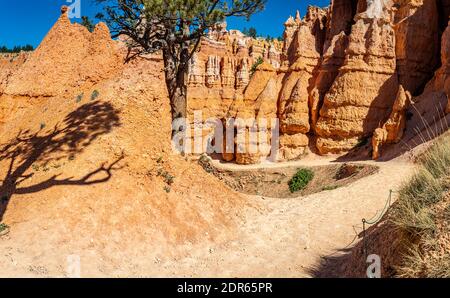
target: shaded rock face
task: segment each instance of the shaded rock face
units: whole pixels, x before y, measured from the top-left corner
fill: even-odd
[[[373,149],[372,158],[376,160],[380,157],[380,148],[383,144],[390,143],[398,143],[402,139],[406,125],[407,117],[406,113],[408,108],[411,103],[411,95],[409,91],[405,91],[402,85],[400,85],[395,102],[392,109],[392,112],[389,118],[383,126],[375,130],[372,139],[372,145]]]
[[[418,0],[414,1],[406,0],[397,0],[395,4],[398,8],[395,14],[394,26],[396,41],[396,54],[399,82],[404,86],[406,90],[414,94],[421,92],[426,82],[430,80],[439,64],[440,37],[439,21],[440,23],[437,1],[433,0]]]
[[[442,43],[440,56],[442,65],[435,73],[432,79],[426,85],[423,93],[417,96],[412,99],[413,103],[409,111],[411,115],[410,119],[407,124],[407,128],[405,133],[405,137],[412,138],[419,130],[423,134],[425,138],[429,138],[430,133],[433,136],[447,130],[450,123],[450,102],[449,98],[450,92],[450,26],[448,26],[442,36]]]

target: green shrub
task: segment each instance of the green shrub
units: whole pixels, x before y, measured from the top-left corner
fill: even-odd
[[[9,226],[3,223],[1,223],[0,226],[0,233],[1,233],[6,230],[9,229]]]
[[[312,170],[308,169],[300,169],[289,182],[289,188],[292,194],[293,193],[302,190],[310,183],[314,177],[314,173]]]
[[[76,97],[76,102],[79,103],[81,102],[84,96],[84,94],[82,93],[80,94]]]
[[[252,65],[250,72],[251,75],[253,75],[256,71],[258,67],[262,64],[263,64],[264,60],[262,57],[259,57],[256,62]]]
[[[164,182],[170,186],[171,185],[174,183],[175,177],[173,176],[168,172],[163,169],[159,168],[157,172],[157,176],[164,178]]]
[[[100,95],[98,91],[96,90],[94,90],[91,95],[91,101],[95,101],[99,96]]]

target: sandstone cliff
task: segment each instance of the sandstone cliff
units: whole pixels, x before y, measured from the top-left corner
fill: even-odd
[[[327,10],[311,6],[303,20],[298,12],[295,18],[291,17],[286,21],[280,68],[268,71],[267,63],[259,68],[251,78],[243,96],[239,93],[222,90],[219,102],[208,101],[203,110],[219,109],[207,115],[223,115],[226,110],[229,116],[258,118],[258,96],[265,98],[266,105],[275,104],[266,115],[273,115],[274,110],[280,122],[280,142],[278,160],[298,159],[310,148],[320,154],[342,154],[368,142],[378,128],[378,133],[374,138],[376,156],[384,143],[398,143],[406,131],[413,131],[421,122],[416,119],[426,114],[430,117],[441,118],[440,114],[420,106],[419,102],[431,94],[446,94],[446,87],[443,83],[447,57],[445,51],[447,35],[442,35],[447,25],[450,9],[450,1],[422,0],[409,1],[395,0],[333,0]],[[448,100],[447,96],[442,95],[443,99],[432,102],[441,106],[441,114],[445,112]],[[237,163],[256,163],[264,156],[257,155],[252,158],[238,159]],[[421,109],[420,116],[408,121],[414,109]],[[194,98],[200,98],[203,94],[197,93]],[[235,62],[227,62],[226,65],[235,65]],[[226,154],[227,160],[231,160],[230,154]],[[441,49],[442,54],[440,59],[438,53]],[[387,131],[384,139],[382,131]]]
[[[316,128],[317,138],[317,147],[320,153],[338,153],[344,150],[350,150],[363,138],[369,137],[385,118],[393,104],[398,87],[398,80],[396,72],[395,37],[395,33],[391,23],[391,6],[385,5],[379,13],[370,13],[370,7],[363,11],[359,5],[360,12],[354,18],[355,24],[352,26],[344,63],[339,69],[338,75],[334,81],[330,89],[325,96]]]
[[[189,88],[189,105],[191,112],[196,109],[202,110],[204,118],[215,117],[222,119],[229,117],[235,117],[246,120],[254,119],[259,124],[263,118],[268,123],[278,118],[281,132],[280,149],[277,160],[288,160],[300,158],[304,153],[309,144],[309,140],[306,134],[310,131],[309,110],[309,90],[314,71],[319,65],[325,37],[327,10],[311,6],[303,20],[298,12],[295,19],[291,16],[285,24],[284,43],[280,54],[275,54],[277,49],[276,45],[269,45],[269,56],[264,58],[265,62],[257,67],[255,72],[250,76],[249,67],[254,60],[246,58],[247,52],[243,47],[234,54],[237,59],[224,56],[221,70],[225,75],[227,84],[223,84],[224,76],[222,75],[222,88],[216,89],[210,87],[207,91],[201,84],[193,83],[194,87]],[[270,150],[265,152],[241,154],[236,151],[236,162],[241,164],[258,163],[269,154]],[[220,58],[209,58],[207,68],[218,64],[214,59],[220,62]],[[223,157],[229,161],[233,159],[233,154],[226,153]],[[208,78],[208,74],[218,73],[218,66],[216,71],[203,71]],[[241,133],[244,139],[248,138],[248,129]],[[232,69],[237,66],[237,72],[234,78]],[[199,56],[204,52],[209,53],[203,48],[199,51]],[[193,67],[198,73],[202,73],[199,67]],[[236,81],[235,85],[227,83],[229,77],[231,82]],[[204,77],[196,76],[202,82]],[[250,144],[242,144],[247,148]],[[241,136],[238,132],[236,139]],[[270,136],[267,141],[270,143]],[[207,59],[198,59],[204,61]],[[261,144],[259,140],[257,145]]]

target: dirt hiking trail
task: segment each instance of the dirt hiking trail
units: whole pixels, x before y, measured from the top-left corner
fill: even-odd
[[[176,271],[182,276],[259,277],[309,277],[310,269],[317,265],[321,257],[335,253],[351,244],[355,237],[362,229],[361,218],[371,218],[383,209],[390,189],[397,189],[414,171],[414,165],[403,161],[377,162],[365,162],[380,167],[379,173],[362,179],[346,187],[330,191],[326,191],[306,197],[289,199],[274,199],[255,196],[251,198],[262,203],[268,208],[266,212],[252,212],[247,214],[246,220],[235,240],[223,246],[191,251],[188,257],[177,262],[169,261],[162,264],[162,272]],[[331,161],[318,160],[305,162],[303,165],[323,165]]]
[[[219,245],[208,240],[193,244],[187,244],[168,249],[163,247],[153,250],[138,249],[139,243],[127,243],[136,247],[133,255],[120,250],[123,246],[111,242],[108,255],[103,251],[90,250],[81,255],[81,277],[101,276],[124,277],[205,277],[309,277],[311,270],[317,266],[323,256],[334,254],[352,244],[357,233],[361,232],[361,218],[371,218],[383,209],[390,189],[397,189],[414,171],[414,165],[405,161],[369,162],[364,163],[379,166],[379,172],[355,182],[348,186],[304,197],[288,199],[276,199],[257,196],[247,196],[259,208],[245,208],[243,225],[239,226],[233,239]],[[54,264],[56,260],[46,260],[37,255],[33,257],[26,252],[30,247],[17,247],[13,240],[4,238],[0,243],[1,258],[0,259],[1,275],[10,276],[66,276],[65,264],[62,260],[55,271],[42,264]],[[322,165],[333,162],[328,160],[298,162],[294,165]],[[35,246],[46,247],[41,242]]]

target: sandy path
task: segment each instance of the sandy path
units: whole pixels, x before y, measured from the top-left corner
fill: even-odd
[[[104,251],[86,250],[82,257],[82,276],[91,277],[125,277],[129,276],[170,277],[308,277],[311,268],[317,265],[322,255],[328,255],[348,246],[355,237],[355,226],[360,233],[362,218],[371,218],[384,207],[390,189],[397,189],[401,183],[413,173],[414,165],[403,161],[391,161],[383,163],[366,162],[380,167],[380,172],[357,181],[348,186],[300,198],[288,199],[276,199],[253,196],[248,198],[263,205],[261,209],[248,209],[245,222],[238,230],[233,240],[221,245],[207,242],[180,246],[168,253],[168,249],[156,243],[155,250],[141,249],[133,253],[110,242],[110,248]],[[17,246],[13,239],[7,241],[0,241],[0,276],[65,276],[65,249],[54,253],[64,255],[55,259],[41,258],[39,251],[51,249],[43,243],[33,247],[35,255],[27,253],[28,247]],[[309,166],[330,164],[331,159],[315,159],[275,166]],[[74,248],[67,247],[67,252]],[[230,166],[237,169],[240,166]],[[139,242],[132,245],[139,246]]]
[[[332,254],[338,250],[347,247],[355,239],[355,228],[360,233],[362,218],[371,218],[384,207],[390,189],[398,189],[399,185],[413,173],[414,167],[411,163],[399,161],[392,161],[384,163],[367,162],[381,167],[379,173],[362,179],[346,187],[316,194],[304,198],[288,199],[273,199],[257,197],[251,199],[262,201],[267,206],[269,211],[262,214],[256,211],[248,214],[247,220],[236,240],[220,247],[206,248],[198,250],[193,249],[187,258],[161,264],[161,275],[171,275],[171,272],[177,272],[179,276],[259,277],[308,277],[310,268],[314,267],[319,261],[321,256]],[[307,161],[309,165],[325,164],[330,161]]]

